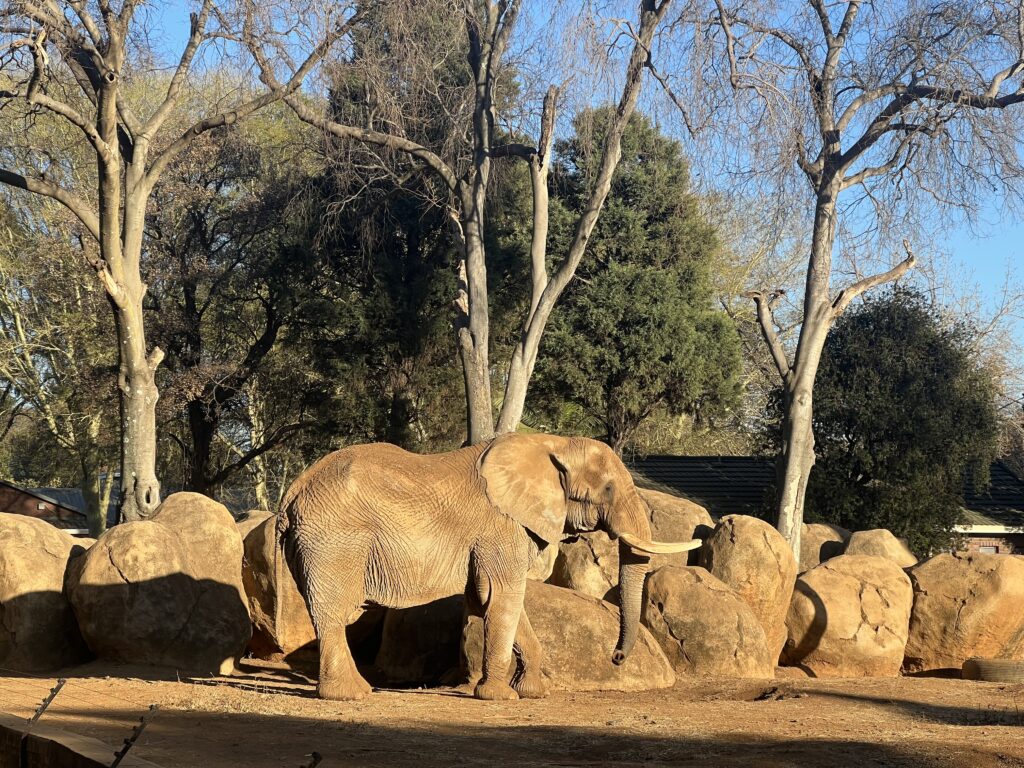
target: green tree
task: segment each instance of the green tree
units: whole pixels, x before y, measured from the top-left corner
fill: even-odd
[[[324,273],[298,306],[302,319],[292,337],[309,348],[314,380],[310,387],[320,392],[318,429],[324,440],[334,445],[357,441],[388,441],[412,450],[433,450],[461,443],[464,421],[460,373],[451,363],[453,355],[449,311],[455,280],[444,212],[427,201],[416,181],[402,188],[385,179],[364,188],[363,205],[346,205],[334,215],[318,223],[311,239],[323,251]],[[357,181],[350,184],[326,184],[313,195],[324,203],[352,198],[351,186],[363,186]]]
[[[78,279],[82,264],[97,256],[93,242],[66,236],[70,215],[57,206],[35,198],[19,207],[18,215],[0,203],[0,385],[4,396],[2,401],[0,474],[30,485],[79,485],[83,493],[91,535],[104,531],[117,455],[117,410],[113,376],[118,358],[106,340],[113,330],[104,295],[97,287]],[[34,225],[44,219],[52,225],[52,229]]]
[[[974,472],[976,482],[986,483],[988,467],[997,450],[999,428],[993,379],[972,355],[972,330],[964,324],[948,324],[920,293],[897,287],[845,314],[836,324],[826,344],[818,377],[814,426],[819,455],[808,486],[807,508],[812,517],[856,530],[883,527],[907,539],[913,550],[921,554],[949,546],[953,527],[960,519],[965,472]]]
[[[270,108],[242,124],[204,133],[169,167],[147,219],[148,252],[147,277],[152,288],[146,302],[152,338],[168,355],[157,380],[162,390],[161,409],[163,435],[176,443],[182,457],[181,488],[215,496],[235,474],[310,424],[300,409],[277,410],[277,419],[254,431],[251,406],[253,380],[267,368],[297,310],[296,299],[317,267],[291,201],[313,173],[311,160],[295,140],[296,121],[289,112]],[[165,478],[174,481],[175,473],[165,464]]]
[[[628,445],[639,429],[658,412],[710,418],[734,404],[738,395],[739,345],[734,326],[724,313],[713,308],[712,266],[718,246],[713,227],[701,217],[689,186],[688,165],[678,143],[660,134],[647,117],[635,113],[622,137],[623,157],[613,177],[610,195],[590,246],[596,258],[555,315],[543,349],[533,407],[555,419],[559,429],[567,429],[559,414],[566,404],[601,425],[606,440],[619,453]],[[586,150],[609,122],[609,109],[584,112],[575,120],[576,136],[560,145],[559,190],[562,206],[583,206],[598,160]]]

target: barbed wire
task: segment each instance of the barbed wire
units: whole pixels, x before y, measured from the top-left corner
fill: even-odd
[[[94,707],[96,703],[74,694],[74,690],[83,690],[102,698],[111,699],[123,704],[129,704],[133,712],[137,710],[145,710],[154,702],[141,700],[120,691],[117,692],[82,682],[93,678],[69,677],[58,698],[70,698]],[[41,684],[45,684],[45,689],[40,687],[41,696],[45,696],[48,691],[56,682],[58,678],[54,676],[48,676],[0,666],[0,674],[5,675],[0,680],[0,690],[8,690],[12,685],[12,681],[19,679],[37,681]],[[120,681],[127,678],[115,678]],[[39,704],[38,700],[33,708]]]

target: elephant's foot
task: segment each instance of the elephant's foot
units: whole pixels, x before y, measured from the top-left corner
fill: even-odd
[[[519,698],[519,694],[510,686],[506,683],[496,679],[485,680],[478,683],[474,691],[474,696],[479,699],[486,700],[514,700]]]
[[[363,678],[359,677],[355,679],[321,679],[318,686],[318,694],[320,698],[331,700],[355,700],[364,698],[372,692],[372,688]]]
[[[542,676],[539,672],[533,673],[527,672],[522,675],[518,675],[513,679],[512,684],[513,689],[517,692],[520,698],[528,699],[545,698],[548,694],[548,687]]]

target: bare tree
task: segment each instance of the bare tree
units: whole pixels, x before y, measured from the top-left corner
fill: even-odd
[[[1024,101],[1024,8],[1019,1],[865,3],[859,0],[837,3],[808,0],[780,10],[774,2],[713,0],[707,12],[694,3],[680,28],[695,30],[697,71],[707,93],[721,86],[732,89],[738,109],[729,120],[748,173],[803,180],[788,192],[811,194],[811,240],[802,306],[802,322],[795,350],[782,343],[772,312],[777,291],[759,290],[745,294],[755,302],[759,325],[784,389],[783,451],[780,460],[778,527],[798,552],[806,483],[814,462],[813,386],[826,336],[838,316],[862,293],[904,275],[916,262],[909,243],[897,234],[934,211],[954,206],[971,212],[981,190],[1021,179],[1020,111],[1008,109]],[[889,250],[902,239],[906,255],[893,266],[864,274],[855,263],[858,249]],[[854,263],[853,276],[838,292],[831,287],[838,242],[847,263]]]
[[[30,235],[0,223],[0,380],[20,407],[16,412],[41,424],[60,448],[71,456],[77,466],[91,536],[99,535],[105,528],[113,481],[110,463],[116,452],[113,436],[116,407],[111,373],[116,353],[103,340],[109,333],[110,317],[104,313],[104,299],[96,285],[81,286],[73,277],[85,262],[82,246],[95,248],[95,244],[70,241],[35,231]],[[53,201],[46,201],[51,222],[58,222],[71,216]]]
[[[464,15],[472,83],[472,100],[460,130],[472,138],[472,158],[462,169],[446,161],[439,150],[414,141],[385,123],[378,127],[342,123],[323,114],[296,93],[285,98],[301,119],[335,137],[404,154],[433,174],[443,189],[461,259],[459,265],[460,289],[455,304],[455,328],[465,381],[469,441],[474,442],[515,429],[520,421],[543,330],[557,301],[577,269],[610,188],[612,176],[620,157],[620,139],[638,100],[654,34],[672,0],[642,0],[639,10],[639,23],[630,32],[633,41],[620,96],[603,143],[598,171],[566,252],[557,258],[552,272],[547,268],[548,180],[559,90],[551,85],[544,99],[536,145],[503,140],[497,128],[498,108],[497,92],[502,66],[521,7],[521,0],[481,1],[453,0],[447,9]],[[492,402],[485,215],[494,159],[515,158],[529,164],[532,192],[530,305],[509,362],[500,414],[495,422]],[[255,39],[247,43],[261,66],[264,82],[273,90],[281,88],[267,51]]]
[[[166,168],[202,133],[238,122],[263,107],[293,93],[334,42],[346,34],[353,20],[345,3],[323,8],[319,40],[287,79],[271,88],[239,88],[182,131],[173,121],[202,62],[201,51],[217,40],[228,43],[240,35],[230,29],[229,14],[212,0],[204,0],[190,19],[189,38],[159,96],[132,89],[133,57],[140,45],[139,0],[122,0],[119,7],[110,0],[4,0],[0,5],[0,32],[7,41],[0,53],[0,107],[6,120],[23,117],[27,136],[37,121],[62,121],[88,146],[94,163],[91,177],[41,145],[34,145],[17,165],[11,153],[0,153],[0,183],[57,200],[74,214],[86,234],[98,243],[98,254],[92,265],[113,310],[118,341],[122,442],[121,448],[122,520],[146,518],[160,502],[160,485],[156,475],[156,371],[165,353],[147,345],[143,320],[143,299],[148,289],[142,275],[146,205]],[[303,20],[320,18],[309,8]],[[291,28],[287,35],[294,44],[297,29]]]

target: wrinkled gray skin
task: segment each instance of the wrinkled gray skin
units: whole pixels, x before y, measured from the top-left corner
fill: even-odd
[[[479,699],[542,697],[546,692],[540,671],[541,650],[522,605],[529,566],[545,546],[556,546],[564,534],[604,529],[613,539],[625,535],[631,543],[620,540],[621,623],[612,661],[621,665],[637,639],[643,584],[649,561],[641,545],[651,540],[646,508],[623,464],[606,445],[586,439],[514,434],[445,454],[419,456],[387,444],[355,446],[328,455],[299,477],[284,496],[277,525],[284,554],[310,611],[321,653],[319,695],[329,699],[360,699],[372,690],[356,669],[344,633],[367,603],[399,609],[463,593],[471,613],[484,617],[483,676],[474,692]],[[518,665],[510,685],[507,677],[513,651]]]

